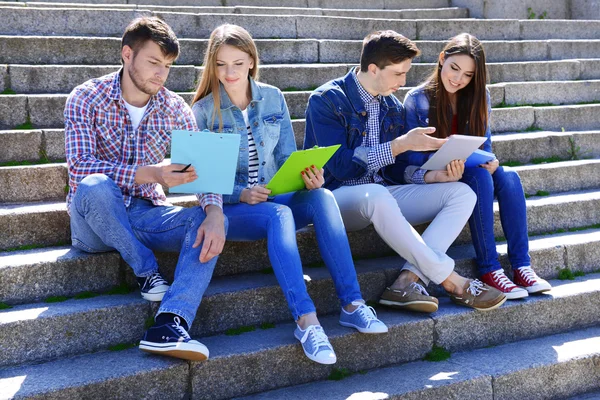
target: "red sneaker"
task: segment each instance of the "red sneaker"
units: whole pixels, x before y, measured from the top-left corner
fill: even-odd
[[[514,270],[514,283],[524,288],[529,294],[533,294],[540,293],[548,291],[552,289],[551,285],[545,280],[539,277],[533,270],[530,266],[525,266]]]
[[[495,288],[505,294],[507,299],[520,299],[528,296],[528,292],[527,290],[516,285],[507,277],[502,269],[500,269],[484,274],[481,278],[481,280],[488,285]]]

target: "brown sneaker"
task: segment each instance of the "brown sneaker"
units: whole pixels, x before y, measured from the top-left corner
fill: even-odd
[[[388,288],[385,289],[379,301],[380,304],[395,308],[420,312],[431,313],[438,310],[438,299],[429,295],[423,286],[413,281],[409,286],[399,290]]]
[[[450,298],[457,304],[473,308],[477,310],[484,311],[492,310],[501,306],[506,300],[506,296],[500,291],[477,280],[472,280],[466,284],[461,295],[450,294]]]

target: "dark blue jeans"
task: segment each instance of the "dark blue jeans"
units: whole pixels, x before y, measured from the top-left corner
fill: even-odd
[[[494,224],[493,201],[495,196],[498,200],[501,224],[507,241],[509,259],[513,269],[530,265],[526,208],[525,196],[519,176],[514,170],[499,166],[492,176],[487,170],[479,167],[466,168],[461,181],[470,186],[477,196],[477,201],[472,215],[469,220],[469,224],[473,243],[476,253],[476,261],[481,275],[501,268],[498,258],[494,234]]]
[[[332,193],[326,189],[308,190],[276,196],[272,200],[254,205],[243,203],[224,205],[224,212],[229,222],[227,240],[236,241],[251,241],[267,238],[268,253],[274,271],[288,304],[289,309],[296,321],[302,315],[317,311],[307,292],[303,274],[301,261],[296,240],[296,230],[313,223],[320,252],[331,275],[342,306],[346,306],[353,301],[362,299],[346,233],[338,206]]]

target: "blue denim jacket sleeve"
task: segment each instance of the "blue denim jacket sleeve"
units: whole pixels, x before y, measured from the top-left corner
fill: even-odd
[[[281,168],[281,167],[293,152],[297,150],[295,136],[292,125],[289,110],[282,92],[278,91],[280,105],[282,112],[282,120],[280,126],[280,134],[278,142],[275,148],[274,153],[276,156],[277,169]]]
[[[363,154],[348,146],[348,134],[342,114],[336,113],[334,106],[328,98],[321,94],[317,93],[310,96],[306,113],[305,148],[316,145],[323,147],[339,144],[342,145],[324,167],[337,181],[344,181],[364,176],[367,172],[367,148]]]

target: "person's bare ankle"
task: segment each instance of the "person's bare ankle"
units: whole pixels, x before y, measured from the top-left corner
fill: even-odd
[[[315,325],[320,326],[320,323],[317,318],[316,313],[311,313],[300,316],[296,322],[300,329],[305,330],[308,326]]]
[[[462,295],[464,286],[468,280],[465,278],[453,272],[446,280],[442,282],[442,285],[447,292],[453,294],[458,295]]]
[[[407,270],[403,270],[398,277],[395,282],[391,285],[391,289],[398,290],[408,287],[412,282],[418,282],[419,278],[416,274],[411,271]]]
[[[360,303],[365,304],[365,301],[363,300],[356,300],[343,307],[346,312],[351,313],[355,311],[358,307],[358,305],[354,305],[353,303]]]

